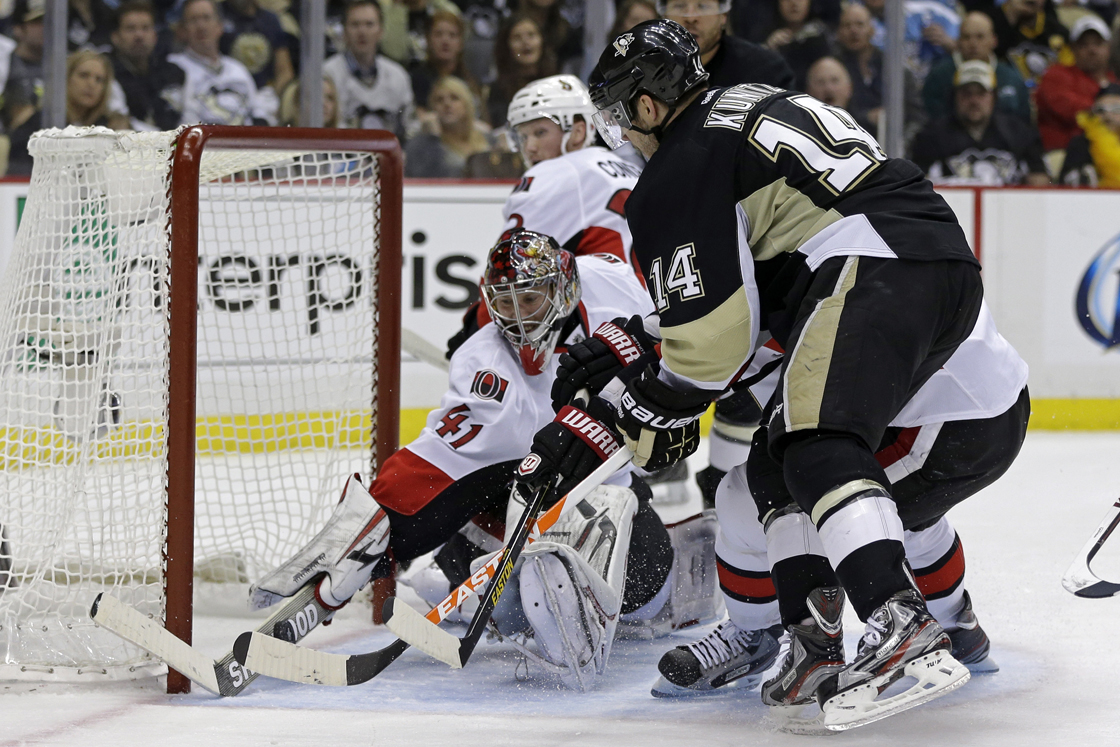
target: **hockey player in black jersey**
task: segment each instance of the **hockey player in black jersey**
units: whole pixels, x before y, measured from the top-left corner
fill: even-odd
[[[888,157],[847,113],[806,96],[756,84],[709,90],[693,38],[670,20],[642,24],[611,41],[590,79],[598,131],[612,147],[630,139],[650,161],[626,207],[636,254],[660,317],[661,363],[604,392],[616,401],[617,421],[640,465],[660,466],[688,455],[700,413],[742,375],[757,347],[770,336],[787,354],[745,469],[769,546],[781,546],[786,561],[772,570],[783,618],[799,653],[798,637],[838,625],[815,590],[842,587],[867,629],[853,663],[791,655],[779,677],[764,687],[767,702],[780,706],[806,694],[790,687],[824,664],[830,675],[812,684],[827,727],[846,730],[938,697],[968,680],[968,671],[950,655],[950,639],[930,614],[906,564],[902,523],[874,451],[894,417],[975,328],[983,297],[978,265],[951,210],[913,164]],[[880,692],[906,675],[919,683],[901,694],[879,699]]]

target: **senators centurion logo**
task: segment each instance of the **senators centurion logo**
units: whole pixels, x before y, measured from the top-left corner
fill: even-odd
[[[1078,322],[1091,338],[1108,350],[1116,348],[1120,343],[1120,234],[1106,244],[1093,259],[1082,278],[1076,297],[1076,313]]]
[[[614,39],[613,46],[616,51],[616,56],[625,56],[630,46],[634,41],[634,37],[632,33],[626,33]]]
[[[491,400],[501,403],[504,398],[509,381],[499,376],[497,372],[489,369],[477,371],[474,377],[471,389],[472,394],[483,400]]]

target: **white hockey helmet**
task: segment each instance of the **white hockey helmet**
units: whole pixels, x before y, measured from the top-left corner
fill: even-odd
[[[514,348],[521,364],[528,375],[535,376],[544,371],[554,351],[564,324],[578,305],[582,293],[574,255],[560,247],[552,237],[523,229],[519,229],[496,244],[489,253],[482,283],[482,296],[488,312],[503,336]]]
[[[561,153],[569,152],[567,147],[576,115],[582,115],[587,131],[582,147],[588,147],[594,139],[591,118],[597,111],[590,98],[586,84],[574,75],[564,74],[536,80],[518,91],[513,97],[508,108],[507,117],[514,146],[521,149],[516,126],[545,117],[562,129]]]

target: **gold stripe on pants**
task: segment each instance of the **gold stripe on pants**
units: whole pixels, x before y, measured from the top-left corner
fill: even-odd
[[[857,276],[858,256],[849,256],[841,271],[832,295],[819,301],[806,323],[789,359],[783,383],[782,400],[785,404],[783,417],[786,432],[818,428],[821,409],[840,320],[848,291],[853,287]]]

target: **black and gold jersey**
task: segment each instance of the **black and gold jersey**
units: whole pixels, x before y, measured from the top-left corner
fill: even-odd
[[[952,211],[916,166],[905,160],[887,158],[877,142],[845,112],[806,95],[754,84],[707,90],[664,131],[659,150],[652,157],[625,207],[636,256],[661,319],[663,363],[672,375],[695,387],[724,389],[743,369],[767,321],[798,275],[791,262],[814,271],[830,257],[852,255],[925,261],[949,259],[977,263]]]

